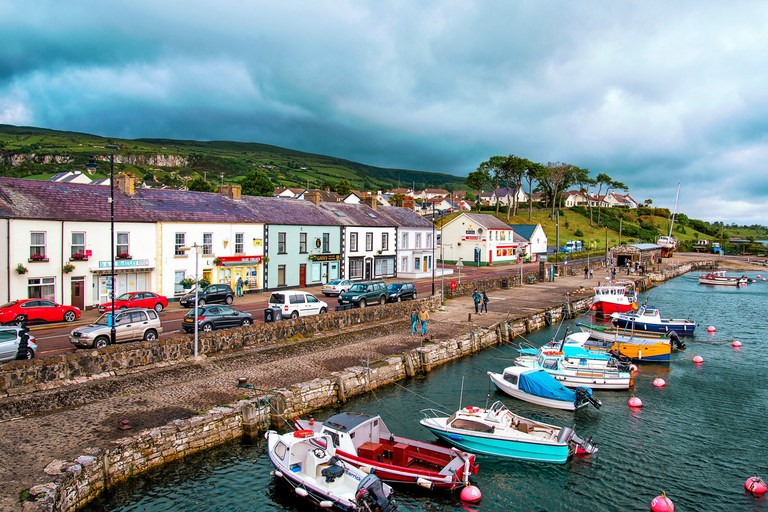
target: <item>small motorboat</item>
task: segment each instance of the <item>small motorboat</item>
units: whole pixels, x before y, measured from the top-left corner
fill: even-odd
[[[282,435],[270,429],[266,434],[268,456],[275,468],[274,475],[284,481],[293,488],[295,493],[322,508],[326,508],[341,512],[357,511],[370,512],[392,512],[398,510],[391,498],[392,489],[375,475],[366,473],[340,459],[336,454],[331,436],[327,434],[319,434],[309,430],[300,430]]]
[[[625,329],[640,331],[663,333],[674,331],[681,336],[685,335],[692,336],[697,325],[697,323],[689,319],[662,319],[657,308],[642,306],[636,314],[618,313],[611,314],[612,321],[615,326]]]
[[[543,370],[513,366],[504,369],[502,374],[491,372],[487,372],[493,384],[501,391],[515,398],[542,406],[565,410],[576,410],[591,404],[597,408],[603,404],[592,396],[592,390],[587,387],[579,387],[574,390],[569,389]]]
[[[598,314],[607,315],[618,312],[628,312],[637,309],[637,295],[633,281],[613,280],[594,288],[595,295],[590,308]]]
[[[749,283],[749,279],[744,274],[740,277],[731,276],[727,276],[725,271],[721,270],[699,275],[698,279],[699,284],[723,286],[734,286],[745,285]]]
[[[578,327],[591,338],[585,342],[584,347],[593,350],[602,350],[637,361],[670,362],[672,347],[682,350],[687,347],[674,330],[667,333],[659,333],[601,326],[589,326],[577,323]]]
[[[295,428],[330,435],[336,448],[336,456],[353,466],[364,468],[369,472],[374,472],[381,479],[388,482],[409,483],[428,488],[453,489],[469,485],[469,475],[476,474],[478,469],[474,455],[451,448],[440,446],[393,435],[378,415],[374,416],[365,414],[344,412],[335,415],[323,422],[317,422],[313,420],[294,420]]]
[[[480,454],[526,460],[553,463],[565,463],[567,459],[578,451],[585,454],[597,453],[598,449],[589,439],[583,440],[569,427],[559,427],[534,421],[515,414],[508,410],[501,401],[497,401],[488,409],[473,407],[465,407],[452,414],[433,409],[421,410],[425,417],[420,420],[420,424],[431,431],[439,438],[461,449]]]

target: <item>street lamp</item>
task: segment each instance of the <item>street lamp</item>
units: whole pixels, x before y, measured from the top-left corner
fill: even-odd
[[[441,304],[444,305],[444,269],[445,265],[444,252],[444,247],[451,247],[452,249],[452,244],[441,244],[441,256],[442,262],[441,285]]]
[[[432,244],[432,257],[431,261],[432,269],[432,297],[435,293],[435,252],[436,240],[435,217],[435,204],[433,201],[432,206],[433,213],[432,220],[433,229]]]

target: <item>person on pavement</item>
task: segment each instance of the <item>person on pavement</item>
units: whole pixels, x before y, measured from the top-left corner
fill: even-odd
[[[413,309],[411,315],[412,330],[411,335],[413,335],[417,334],[417,328],[419,321],[419,314],[416,309]]]
[[[482,294],[482,301],[480,310],[480,314],[484,314],[483,313],[488,314],[487,305],[489,301],[488,296],[487,296],[485,291],[483,291]]]
[[[429,319],[429,317],[428,312],[424,309],[426,308],[422,307],[418,315],[419,322],[420,320],[421,322],[422,330],[421,334],[426,336],[427,332],[427,323]]]
[[[475,309],[475,313],[479,313],[479,305],[481,301],[481,296],[477,289],[474,289],[474,291],[472,295],[474,302]]]

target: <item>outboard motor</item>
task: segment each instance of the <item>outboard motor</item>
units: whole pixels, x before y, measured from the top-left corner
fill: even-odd
[[[601,407],[602,403],[599,399],[594,398],[590,389],[582,386],[575,389],[576,397],[575,404],[578,408],[582,403],[587,402],[591,403],[594,407],[599,408]]]
[[[674,348],[679,350],[683,350],[686,348],[686,344],[680,339],[676,331],[669,331],[667,334]]]
[[[558,439],[559,442],[566,442],[577,447],[577,453],[593,454],[598,452],[598,448],[595,446],[590,437],[585,440],[578,436],[573,429],[567,427],[563,427],[560,432]]]
[[[397,510],[395,503],[385,494],[384,485],[378,477],[372,474],[365,476],[358,486],[355,496],[358,507],[367,512],[393,512]]]

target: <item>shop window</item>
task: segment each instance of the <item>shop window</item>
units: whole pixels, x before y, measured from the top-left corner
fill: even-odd
[[[278,254],[286,254],[286,233],[284,232],[279,232],[278,235]]]
[[[363,261],[360,259],[349,260],[349,279],[361,279],[363,275]]]
[[[244,233],[235,233],[235,253],[238,254],[243,254],[244,252]]]
[[[55,278],[51,277],[47,278],[28,278],[28,298],[40,298],[53,301],[55,300]]]
[[[30,259],[44,259],[46,256],[46,246],[45,242],[46,234],[45,232],[31,232],[30,247]]]
[[[174,271],[174,294],[182,294],[184,290],[183,285],[182,287],[181,282],[185,277],[185,271]]]
[[[203,255],[213,255],[213,233],[203,233]]]
[[[299,252],[302,253],[307,253],[307,233],[303,232],[299,234]]]
[[[354,232],[350,234],[350,252],[358,252],[358,233]]]
[[[71,235],[72,242],[71,243],[71,257],[81,258],[84,257],[86,251],[85,246],[85,232],[72,232]]]
[[[175,233],[175,256],[186,256],[186,251],[185,240],[186,238],[185,233]]]
[[[394,275],[394,258],[376,258],[374,265],[374,272],[376,277],[383,276]]]

